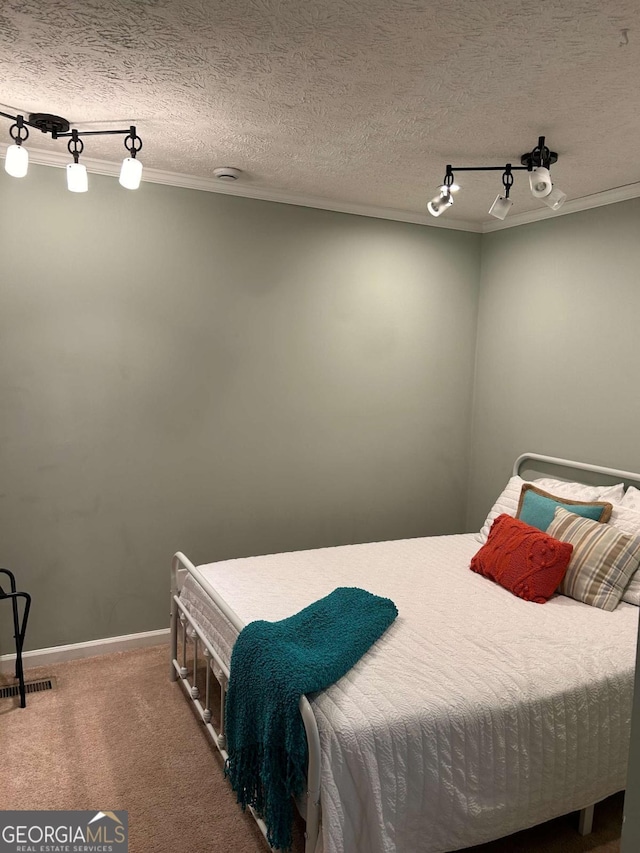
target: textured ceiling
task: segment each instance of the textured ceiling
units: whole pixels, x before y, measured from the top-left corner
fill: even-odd
[[[539,0],[456,0],[446,3],[410,0],[3,0],[0,12],[0,99],[7,112],[49,112],[63,115],[79,128],[96,129],[135,123],[145,145],[140,157],[147,168],[211,179],[217,166],[231,165],[244,169],[243,184],[253,189],[324,198],[332,204],[367,205],[421,215],[443,177],[445,165],[514,164],[544,136],[560,158],[551,175],[571,200],[640,181],[638,150],[640,135],[640,5],[637,0]],[[445,218],[478,223],[488,220],[487,209],[501,186],[499,173],[459,174],[463,189]],[[116,161],[125,153],[118,136],[85,139],[87,156]],[[529,193],[525,174],[516,172],[513,214],[545,207]],[[51,141],[32,132],[31,145],[66,152],[65,141]]]

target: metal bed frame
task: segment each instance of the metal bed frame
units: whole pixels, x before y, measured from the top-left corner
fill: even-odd
[[[182,552],[177,552],[172,559],[171,583],[170,644],[171,653],[170,681],[180,680],[203,722],[208,733],[225,761],[228,757],[226,746],[224,710],[227,686],[230,673],[228,667],[210,643],[179,597],[179,593],[186,573],[190,575],[213,601],[223,615],[239,633],[245,626],[242,621],[192,563]],[[305,840],[305,853],[314,853],[321,830],[320,817],[320,743],[317,723],[307,697],[303,695],[300,699],[299,707],[305,729],[308,746],[308,761],[306,795],[303,802],[297,802],[298,808],[306,823]],[[212,661],[217,666],[221,674],[218,678],[220,695],[220,718],[218,730],[212,725],[212,690],[211,681]],[[201,642],[206,665],[204,705],[201,701],[200,689],[197,684],[198,647]],[[192,682],[189,679],[186,651],[188,638],[193,640]],[[249,808],[266,840],[267,826],[252,807]],[[178,627],[180,623],[182,633],[181,654],[182,660],[178,662]],[[187,629],[188,623],[193,632],[191,638]]]
[[[181,600],[179,594],[187,574],[191,576],[239,634],[246,625],[186,556],[180,551],[173,556],[171,572],[170,649],[170,680],[180,682],[203,722],[207,732],[226,762],[227,757],[224,712],[227,686],[230,673],[228,668]],[[306,794],[303,801],[296,804],[306,824],[304,853],[315,853],[321,832],[320,784],[320,739],[316,720],[307,697],[302,695],[299,705],[308,743],[308,764]],[[528,461],[541,463],[558,468],[591,472],[627,482],[640,483],[640,474],[533,453],[524,453],[515,460],[512,471],[516,476]],[[218,730],[212,725],[212,687],[211,682],[212,662],[221,674],[213,676],[219,681],[220,715]],[[578,832],[587,836],[592,830],[595,803],[579,811]],[[198,648],[201,643],[206,666],[204,698],[197,683]],[[190,680],[186,649],[189,639],[193,642],[192,676]],[[251,812],[266,840],[267,828],[260,816],[250,807]],[[182,633],[181,660],[178,660],[178,633]]]

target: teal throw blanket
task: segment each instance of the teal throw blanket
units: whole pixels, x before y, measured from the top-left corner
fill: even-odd
[[[304,727],[298,706],[300,697],[327,687],[344,675],[385,631],[398,615],[394,602],[357,588],[341,587],[292,616],[278,622],[254,621],[241,630],[232,652],[226,707],[226,731],[228,758],[225,771],[243,809],[250,804],[265,821],[268,841],[272,847],[288,850],[292,843],[293,797],[299,796],[306,787],[307,749]]]

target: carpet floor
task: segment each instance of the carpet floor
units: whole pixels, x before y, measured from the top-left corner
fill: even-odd
[[[20,709],[17,699],[0,699],[0,809],[55,809],[128,810],[130,853],[266,853],[267,845],[252,819],[240,810],[222,772],[222,762],[178,684],[169,682],[168,647],[164,645],[28,670],[27,680],[55,677],[54,690],[27,695],[27,709]],[[577,814],[563,817],[509,837],[469,849],[467,853],[612,853],[620,850],[623,798],[619,793],[595,807],[594,833],[584,838],[577,834]],[[297,825],[293,853],[303,852],[301,826]],[[0,676],[0,684],[14,683],[6,676]]]

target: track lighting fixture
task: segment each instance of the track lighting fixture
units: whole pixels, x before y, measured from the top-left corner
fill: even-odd
[[[67,164],[66,168],[67,180],[67,186],[70,191],[79,193],[88,191],[88,179],[86,167],[79,163],[79,156],[82,152],[84,148],[84,143],[78,137],[78,132],[74,129],[72,132],[72,137],[69,141],[68,148],[73,157],[73,163]]]
[[[131,126],[129,134],[125,137],[124,144],[130,155],[123,160],[119,179],[119,183],[126,189],[136,189],[140,186],[142,171],[142,164],[136,157],[142,146],[142,141],[136,134],[135,127]]]
[[[22,147],[22,143],[28,138],[29,134],[28,128],[24,124],[23,116],[17,116],[15,124],[10,127],[10,136],[14,140],[14,144],[7,147],[5,162],[5,169],[10,176],[17,177],[23,177],[27,174],[28,166],[28,153],[26,149]]]
[[[505,191],[504,197],[498,194],[489,210],[489,214],[503,221],[510,209],[513,203],[509,197],[510,189],[513,184],[512,165],[507,163],[502,177],[502,181]]]
[[[442,191],[427,204],[428,211],[434,216],[440,216],[447,208],[453,204],[453,197],[449,190]]]
[[[31,113],[26,120],[23,115],[14,116],[0,111],[0,116],[15,121],[9,131],[14,144],[7,147],[5,159],[5,172],[14,177],[25,177],[28,169],[28,152],[23,146],[29,135],[29,127],[48,133],[54,139],[69,137],[68,149],[74,160],[66,166],[67,186],[70,191],[78,193],[86,192],[88,188],[88,178],[86,166],[78,161],[85,147],[80,136],[126,134],[124,144],[129,156],[123,160],[119,181],[122,186],[128,189],[137,189],[141,183],[142,165],[137,156],[142,146],[142,140],[137,136],[135,126],[120,130],[83,131],[75,129],[71,130],[69,121],[62,117],[50,114],[38,113]]]
[[[502,180],[505,195],[498,195],[489,209],[491,215],[503,221],[513,204],[509,196],[513,181],[512,170],[525,170],[529,172],[530,189],[534,197],[539,198],[553,210],[558,210],[566,199],[567,195],[551,183],[550,166],[558,161],[558,155],[545,145],[545,137],[541,136],[536,147],[532,151],[522,155],[519,166],[514,166],[510,163],[500,166],[456,167],[447,164],[444,181],[437,196],[427,204],[427,208],[432,215],[439,216],[453,203],[452,192],[457,186],[454,182],[454,173],[461,171],[503,171]]]
[[[452,193],[458,190],[459,186],[454,183],[454,176],[450,166],[448,166],[443,183],[439,190],[438,194],[427,204],[427,208],[433,216],[439,216],[449,207],[453,204],[453,197]]]

